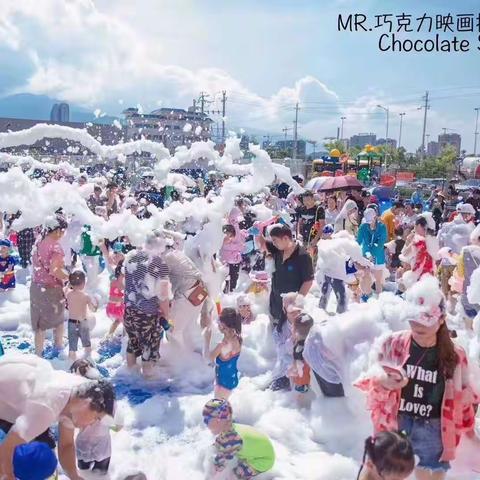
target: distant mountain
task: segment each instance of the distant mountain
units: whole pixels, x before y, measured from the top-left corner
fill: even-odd
[[[20,118],[36,120],[43,120],[48,121],[50,118],[50,112],[53,105],[62,101],[43,95],[37,95],[25,93],[7,96],[0,98],[0,117],[15,118]],[[112,124],[113,120],[118,117],[107,116],[96,118],[93,112],[78,106],[69,103],[70,109],[70,121],[75,122],[90,122],[104,124]]]

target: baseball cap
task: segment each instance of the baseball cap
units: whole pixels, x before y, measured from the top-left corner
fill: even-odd
[[[210,420],[215,418],[225,420],[231,419],[233,414],[231,405],[227,400],[223,399],[212,399],[207,402],[204,407],[202,414],[204,418],[204,421],[207,425]]]
[[[13,459],[13,466],[15,477],[19,480],[44,480],[48,478],[54,473],[58,463],[55,454],[45,443],[39,442],[33,442],[21,445],[15,448]]]

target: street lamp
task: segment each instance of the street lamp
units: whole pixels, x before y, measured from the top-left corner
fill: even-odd
[[[384,167],[386,171],[387,168],[387,156],[388,142],[389,122],[389,108],[381,105],[377,105],[377,107],[383,109],[386,113],[386,130],[385,149],[385,162]]]
[[[347,117],[343,116],[341,118],[341,139],[343,143],[343,138],[344,138],[343,134],[344,130],[344,121],[346,118]]]
[[[477,139],[479,132],[478,133],[478,128],[479,114],[480,108],[476,107],[478,108],[473,109],[476,111],[476,124],[475,128],[474,147],[474,156],[476,156],[477,144]]]
[[[400,149],[401,145],[402,130],[403,120],[403,116],[406,114],[404,113],[399,113],[400,117],[400,123],[399,134],[398,147],[396,148]]]

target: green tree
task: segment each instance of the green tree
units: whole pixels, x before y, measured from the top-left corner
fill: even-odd
[[[338,149],[342,155],[346,152],[345,147],[345,143],[340,140],[333,140],[335,141],[328,142],[324,144],[326,150],[329,152],[334,149]]]

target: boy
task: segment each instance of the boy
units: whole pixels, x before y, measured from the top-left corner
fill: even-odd
[[[86,280],[85,274],[81,271],[74,271],[69,276],[69,283],[71,288],[66,291],[65,295],[67,302],[69,313],[68,328],[69,358],[75,361],[79,337],[81,340],[86,356],[90,356],[91,352],[91,344],[89,327],[87,321],[87,308],[95,312],[98,306],[96,302],[93,301],[91,297],[84,292]]]
[[[213,462],[215,474],[224,471],[230,461],[234,461],[231,475],[225,478],[232,480],[247,480],[272,469],[275,461],[275,454],[273,446],[268,437],[250,426],[232,423],[232,409],[230,403],[223,399],[213,399],[208,401],[203,410],[204,422],[213,434],[216,435],[215,446],[216,454]]]
[[[17,262],[15,258],[11,254],[12,243],[7,239],[0,239],[0,291],[4,291],[15,288],[16,282],[15,273],[14,268]]]

